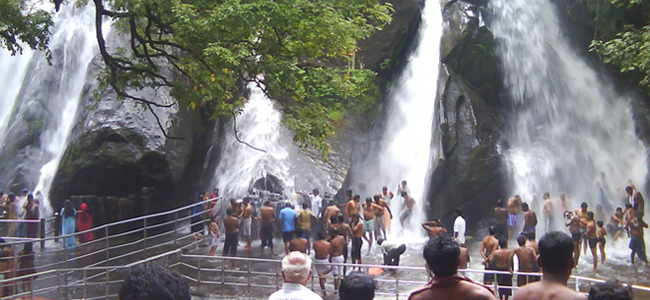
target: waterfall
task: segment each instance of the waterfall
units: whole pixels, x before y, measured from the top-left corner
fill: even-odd
[[[585,63],[570,47],[561,30],[555,8],[550,0],[492,0],[489,5],[495,16],[493,22],[493,32],[498,42],[497,53],[501,59],[505,73],[505,84],[515,104],[514,119],[507,135],[511,148],[503,150],[513,174],[514,191],[530,202],[534,194],[540,199],[543,192],[550,192],[555,208],[556,229],[560,229],[558,193],[566,192],[567,198],[573,201],[569,209],[576,209],[582,201],[587,202],[593,210],[599,203],[606,209],[622,205],[622,189],[630,180],[642,189],[647,172],[646,162],[648,151],[636,135],[629,100],[616,93],[609,84]],[[541,229],[544,225],[539,211]],[[533,207],[540,207],[540,203],[532,203]]]
[[[405,179],[416,202],[411,219],[404,225],[412,234],[423,235],[420,225],[424,220],[426,208],[427,177],[436,147],[432,147],[433,124],[438,75],[440,60],[440,42],[442,34],[442,15],[439,1],[427,0],[423,9],[420,27],[417,39],[418,43],[417,49],[410,56],[403,72],[392,87],[389,96],[388,105],[386,109],[384,129],[380,147],[377,152],[377,166],[366,166],[366,168],[378,168],[377,172],[369,172],[354,179],[352,186],[366,184],[374,194],[380,192],[383,184],[396,194],[390,205],[394,216],[391,225],[393,234],[401,232],[399,218],[402,211],[403,200],[396,192],[398,184]]]
[[[26,178],[30,181],[38,182],[33,191],[41,191],[44,197],[41,201],[41,216],[48,216],[52,214],[52,208],[48,198],[49,190],[60,160],[67,146],[70,133],[73,125],[76,120],[76,112],[86,79],[88,67],[96,53],[96,38],[94,28],[94,8],[91,4],[83,7],[75,7],[74,2],[61,7],[60,11],[54,17],[54,25],[49,45],[52,50],[53,60],[56,64],[48,65],[42,52],[37,55],[18,57],[12,59],[17,69],[7,68],[0,76],[12,76],[19,73],[12,88],[4,90],[1,95],[3,110],[0,115],[1,127],[11,116],[3,108],[19,104],[15,99],[19,88],[21,96],[27,98],[23,102],[28,103],[34,95],[45,95],[43,102],[50,119],[47,123],[48,127],[42,131],[40,138],[40,157],[33,160],[39,162],[34,168],[41,168],[37,178]],[[4,126],[0,137],[5,136],[9,126]],[[29,73],[29,79],[24,75]],[[23,205],[19,203],[18,208]]]
[[[6,136],[6,130],[10,121],[12,112],[20,91],[21,84],[27,72],[30,61],[34,54],[34,52],[29,47],[25,47],[22,54],[14,56],[8,50],[0,49],[0,63],[4,68],[5,72],[0,72],[0,145],[2,145]]]
[[[250,96],[244,107],[241,115],[237,116],[237,129],[240,140],[266,152],[259,151],[239,142],[236,138],[233,129],[234,124],[232,120],[227,123],[221,144],[221,157],[215,170],[212,182],[220,189],[221,194],[227,197],[242,197],[249,194],[252,186],[259,180],[267,180],[273,183],[277,192],[287,197],[294,191],[310,191],[314,188],[319,188],[323,191],[334,181],[328,173],[317,166],[317,162],[293,143],[293,133],[289,129],[282,125],[282,114],[275,105],[256,84],[252,83],[248,85]]]

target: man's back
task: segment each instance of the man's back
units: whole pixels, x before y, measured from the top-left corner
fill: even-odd
[[[305,300],[323,300],[320,296],[304,286],[300,284],[292,283],[284,283],[281,289],[273,293],[269,298],[269,300],[298,300],[296,299]]]
[[[515,293],[513,300],[586,300],[587,296],[579,293],[571,289],[564,285],[543,280],[542,281],[525,285]]]
[[[492,292],[492,291],[484,286],[457,275],[453,276],[447,277],[435,277],[426,285],[422,288],[414,292],[409,296],[408,300],[425,300],[434,299],[457,300],[493,300],[497,299]]]

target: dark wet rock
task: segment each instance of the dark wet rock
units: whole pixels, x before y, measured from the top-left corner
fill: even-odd
[[[443,12],[444,29],[441,47],[442,61],[438,82],[437,113],[435,119],[439,134],[433,138],[439,145],[439,158],[430,178],[430,187],[428,195],[429,217],[440,218],[449,226],[453,223],[454,209],[461,208],[468,222],[468,229],[476,228],[480,220],[492,217],[492,209],[497,199],[506,197],[508,184],[505,160],[499,153],[498,146],[501,142],[501,135],[504,117],[508,111],[503,106],[508,102],[503,92],[502,79],[498,59],[494,53],[495,41],[483,19],[485,12],[482,8],[464,1],[451,1],[445,5]]]

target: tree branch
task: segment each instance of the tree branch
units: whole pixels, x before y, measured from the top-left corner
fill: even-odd
[[[241,140],[238,135],[237,125],[236,120],[236,115],[234,111],[231,111],[233,118],[233,128],[235,137],[238,142],[247,146],[255,150],[265,153],[267,153],[267,151],[253,146],[250,144],[246,142]]]

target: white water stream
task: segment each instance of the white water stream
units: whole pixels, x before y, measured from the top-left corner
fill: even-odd
[[[405,69],[390,91],[383,137],[378,154],[378,172],[355,178],[352,185],[363,183],[369,187],[371,192],[378,193],[384,185],[396,194],[390,205],[394,216],[391,225],[391,234],[405,236],[398,219],[403,210],[403,201],[401,196],[397,194],[397,187],[402,180],[406,180],[411,190],[410,194],[416,201],[413,213],[404,225],[408,236],[423,235],[420,225],[425,219],[427,183],[427,178],[435,148],[431,146],[432,139],[435,101],[437,92],[437,83],[440,60],[440,42],[443,28],[441,6],[438,0],[427,0],[423,9],[419,33],[417,38],[418,46],[409,58]]]
[[[642,190],[646,179],[648,150],[636,136],[629,101],[612,90],[611,86],[592,69],[570,47],[561,30],[555,7],[550,0],[490,0],[490,8],[496,14],[493,23],[493,31],[498,41],[497,53],[503,63],[506,87],[510,92],[516,105],[514,117],[508,136],[511,148],[504,151],[514,176],[515,193],[522,195],[524,201],[530,201],[535,194],[540,200],[542,193],[549,192],[554,201],[555,209],[556,230],[563,228],[560,223],[561,207],[558,202],[558,193],[565,192],[572,203],[568,209],[575,209],[585,200],[594,211],[598,203],[606,207],[622,206],[622,189],[630,179]],[[539,203],[533,203],[541,222],[538,228],[538,237],[542,234],[543,222]],[[600,196],[599,188],[603,188],[605,198]]]
[[[0,72],[0,145],[2,145],[6,137],[6,133],[12,114],[13,110],[19,94],[22,82],[28,69],[29,63],[35,52],[28,47],[25,47],[22,54],[12,56],[10,52],[4,49],[0,49],[0,63],[6,71],[4,72]]]

